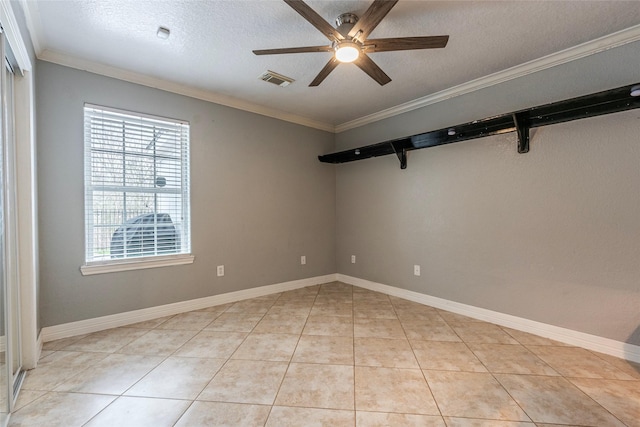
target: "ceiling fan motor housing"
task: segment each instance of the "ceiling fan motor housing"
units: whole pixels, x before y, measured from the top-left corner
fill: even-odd
[[[346,37],[353,27],[359,20],[358,16],[352,13],[343,13],[336,18],[336,28],[339,33]]]

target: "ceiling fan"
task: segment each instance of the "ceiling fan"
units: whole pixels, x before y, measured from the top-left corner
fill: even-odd
[[[332,26],[302,0],[283,0],[287,4],[321,32],[332,42],[328,46],[315,46],[253,50],[253,54],[260,55],[318,52],[334,52],[334,55],[310,84],[309,86],[317,86],[342,62],[348,63],[352,62],[382,86],[392,81],[367,54],[374,52],[397,51],[419,49],[444,48],[448,41],[449,35],[437,36],[408,37],[373,39],[366,39],[369,35],[396,4],[398,0],[374,0],[370,6],[361,18],[352,13],[341,14],[336,20],[336,29]]]

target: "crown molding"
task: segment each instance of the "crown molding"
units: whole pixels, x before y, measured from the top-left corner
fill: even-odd
[[[38,55],[38,59],[49,62],[105,76],[186,96],[253,113],[333,133],[335,129],[334,125],[259,105],[240,100],[236,98],[203,90],[158,78],[96,62],[83,59],[61,52],[45,49]]]
[[[335,133],[339,133],[411,111],[455,97],[476,91],[515,79],[563,64],[596,54],[603,51],[640,40],[640,24],[578,45],[507,69],[493,74],[476,79],[418,99],[340,124],[335,126]]]
[[[43,48],[41,23],[36,1],[18,0],[23,7],[31,37],[38,59],[163,90],[289,122],[333,133],[339,133],[434,104],[455,97],[493,86],[550,68],[573,61],[633,42],[640,41],[640,24],[522,64],[399,105],[337,125],[319,121],[244,101],[235,98],[148,76],[103,64],[97,63]],[[9,1],[2,0],[3,5]]]

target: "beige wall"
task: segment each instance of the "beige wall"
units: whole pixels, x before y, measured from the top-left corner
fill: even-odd
[[[277,283],[335,273],[335,166],[319,163],[316,156],[333,150],[334,138],[332,134],[218,105],[39,61],[37,77],[40,256],[40,313],[43,327]],[[85,102],[186,120],[191,123],[192,248],[196,263],[188,265],[82,277],[79,269],[84,260],[83,191],[83,106]],[[225,265],[225,277],[216,277],[216,265]],[[307,265],[300,265],[300,255],[307,255]]]
[[[626,112],[533,129],[529,154],[517,154],[514,133],[410,152],[407,170],[401,170],[396,156],[376,158],[337,166],[337,264],[339,273],[629,343],[640,345],[640,128],[640,111]],[[635,82],[640,44],[636,43],[579,61],[336,135],[338,150],[347,149],[479,119],[525,107],[533,99],[530,106]],[[413,264],[421,265],[421,277],[413,276]],[[628,62],[630,53],[636,57],[636,66]],[[351,264],[350,256],[357,255],[357,264]]]
[[[638,345],[640,318],[640,241],[638,184],[640,180],[639,110],[535,129],[532,133],[531,153],[518,156],[513,134],[411,152],[408,170],[400,170],[397,158],[391,156],[336,166],[318,163],[317,154],[374,143],[630,83],[637,77],[638,42],[408,113],[335,135],[43,62],[38,62],[38,125],[41,303],[42,326],[48,326],[258,286],[338,272],[443,298]],[[82,104],[88,102],[189,120],[192,125],[192,192],[193,250],[197,260],[194,265],[83,277],[78,270],[83,261]],[[221,280],[214,275],[217,264],[225,264],[227,275]],[[422,276],[413,276],[413,264],[421,264]],[[299,255],[307,255],[307,267],[299,266]],[[351,254],[357,255],[357,264],[350,264]]]

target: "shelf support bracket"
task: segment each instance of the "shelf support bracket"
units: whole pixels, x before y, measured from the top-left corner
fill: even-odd
[[[530,130],[528,121],[524,114],[520,113],[513,113],[512,116],[513,120],[516,130],[518,142],[517,149],[520,154],[528,153],[529,151]]]
[[[391,145],[400,162],[400,166],[402,170],[407,168],[407,151],[405,147],[401,146],[401,144],[393,142],[391,142]]]

